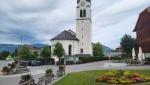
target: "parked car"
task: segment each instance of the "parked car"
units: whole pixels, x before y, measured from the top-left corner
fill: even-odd
[[[28,66],[29,65],[29,61],[21,60],[20,63],[21,66]]]
[[[146,65],[150,65],[150,61],[147,60],[143,63]]]
[[[40,66],[41,65],[41,61],[36,60],[32,60],[34,61],[31,61],[31,66]]]

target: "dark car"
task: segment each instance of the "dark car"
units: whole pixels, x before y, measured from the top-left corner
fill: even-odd
[[[31,66],[40,66],[41,65],[41,61],[36,60],[32,60],[34,61],[31,61]]]
[[[146,65],[150,65],[150,60],[149,62],[148,60],[143,63]]]
[[[28,66],[29,65],[29,61],[21,60],[20,63],[21,66]]]

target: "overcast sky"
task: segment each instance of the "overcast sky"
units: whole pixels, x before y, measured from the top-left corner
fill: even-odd
[[[50,43],[50,39],[62,31],[62,30],[69,29],[75,30],[76,0],[0,0],[0,43],[6,43],[19,44],[20,42],[20,38],[22,38],[24,43],[29,44],[38,43],[42,43],[46,44]],[[139,13],[150,5],[150,0],[92,0],[92,10],[93,32],[93,42],[100,42],[105,45],[112,48],[119,46],[120,38],[125,34],[129,34],[135,37],[135,33],[132,32],[134,28],[138,18]]]

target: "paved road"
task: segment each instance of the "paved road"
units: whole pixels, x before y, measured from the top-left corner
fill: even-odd
[[[66,66],[66,73],[78,72],[82,71],[93,70],[103,70],[110,69],[110,67],[105,67],[104,64],[107,64],[106,61],[102,61],[104,62],[97,62],[85,64],[76,65],[72,65]],[[44,75],[45,70],[49,68],[53,69],[55,75],[56,73],[56,71],[58,68],[59,67],[52,65],[48,66],[42,66],[34,67],[30,67],[31,72],[29,73],[33,75],[35,80],[37,81],[39,77],[42,77],[43,73]],[[0,76],[0,85],[18,85],[18,83],[20,79],[20,76],[23,74],[16,74],[18,75],[4,76]],[[111,68],[116,69],[134,69],[132,70],[137,69],[150,69],[150,66],[125,66],[119,63],[117,65],[119,66],[111,66]]]

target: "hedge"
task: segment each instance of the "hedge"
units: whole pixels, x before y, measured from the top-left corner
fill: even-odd
[[[79,59],[82,63],[86,63],[98,61],[108,60],[108,57],[79,57]]]

